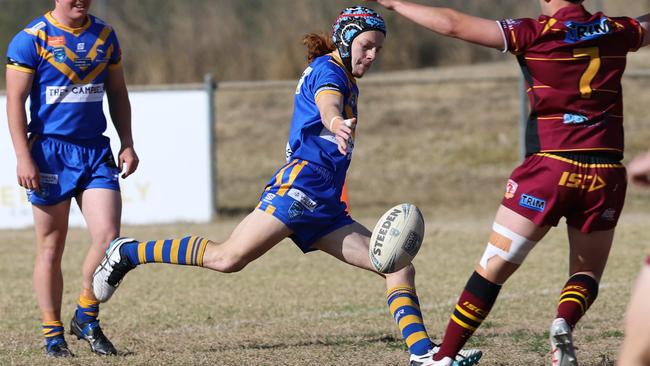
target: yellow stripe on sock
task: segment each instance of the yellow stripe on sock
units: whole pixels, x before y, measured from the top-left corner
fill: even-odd
[[[423,322],[422,318],[416,315],[409,315],[402,317],[399,321],[398,326],[400,330],[401,331],[409,325],[414,324],[423,324]]]
[[[577,299],[571,298],[564,298],[566,299],[561,299],[559,302],[559,304],[561,304],[565,302],[570,301],[575,302],[579,304],[582,312],[583,314],[585,313],[585,309],[583,303]]]
[[[99,303],[99,301],[93,300],[84,296],[85,295],[80,295],[78,302],[78,305],[82,308],[87,308],[98,305]]]
[[[147,243],[145,242],[142,242],[138,243],[138,258],[140,263],[146,263],[146,247]]]
[[[398,298],[391,302],[390,307],[389,305],[389,310],[391,314],[395,314],[395,311],[399,308],[405,306],[409,306],[414,308],[420,311],[418,304],[412,299],[409,297],[400,297],[402,298]]]
[[[561,298],[569,294],[576,295],[584,299],[585,304],[587,301],[587,297],[582,293],[575,291],[566,291],[561,294]]]
[[[154,245],[154,250],[153,248],[154,254],[154,262],[161,263],[163,262],[162,257],[163,247],[165,240],[158,240]]]
[[[64,331],[60,331],[53,333],[48,333],[44,331],[44,335],[46,338],[50,338],[58,335],[64,334]]]
[[[405,339],[405,343],[406,343],[408,347],[410,347],[417,342],[428,337],[427,333],[423,331],[419,331],[411,334]]]
[[[62,322],[60,320],[57,320],[53,321],[46,321],[42,322],[42,325],[45,326],[54,327],[59,326],[63,326]]]
[[[452,314],[451,317],[452,320],[456,323],[462,327],[471,331],[475,331],[477,328],[470,325],[457,318],[456,316]]]
[[[482,319],[477,317],[462,309],[457,303],[455,309],[468,318],[479,323],[480,323],[484,320]]]
[[[395,293],[398,292],[403,292],[415,295],[416,293],[415,287],[404,285],[402,286],[398,286],[388,289],[386,293],[389,298]]]
[[[97,317],[99,313],[97,312],[83,312],[83,314],[91,317],[97,318]]]
[[[209,240],[207,239],[203,239],[200,245],[197,261],[197,265],[203,267],[203,260],[204,254],[208,244]]]
[[[170,254],[170,263],[174,264],[178,264],[178,254],[181,239],[174,239],[172,242]]]
[[[190,239],[186,249],[185,258],[186,258],[185,262],[188,266],[192,264],[192,251],[194,247],[197,237],[193,235]]]

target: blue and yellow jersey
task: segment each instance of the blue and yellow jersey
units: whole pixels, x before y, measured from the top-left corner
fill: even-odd
[[[84,25],[79,28],[70,28],[58,23],[52,16],[50,12],[33,21],[13,38],[7,50],[7,68],[34,74],[34,79],[30,95],[30,121],[28,130],[32,133],[65,136],[81,139],[89,139],[99,137],[106,130],[106,119],[103,113],[102,103],[105,92],[104,85],[108,68],[121,67],[121,52],[116,35],[112,28],[96,17],[89,15]]]
[[[345,175],[350,163],[354,142],[350,143],[348,151],[346,155],[341,154],[338,150],[334,134],[324,127],[316,103],[318,98],[326,94],[335,94],[343,97],[343,109],[342,114],[345,119],[357,117],[357,101],[359,92],[354,78],[344,67],[338,55],[333,53],[316,58],[304,72],[296,90],[293,114],[288,143],[288,157],[305,160],[330,170],[334,176],[334,181],[337,187],[342,187],[345,179]]]

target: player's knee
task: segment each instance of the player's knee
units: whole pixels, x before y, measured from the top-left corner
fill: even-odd
[[[522,264],[524,260],[537,243],[528,239],[494,222],[493,230],[486,248],[483,255],[480,260],[479,264],[483,269],[488,270],[488,263],[492,258],[497,257],[501,259],[506,263],[517,266]]]
[[[238,272],[245,268],[250,261],[244,256],[240,254],[236,253],[225,253],[220,259],[217,264],[217,270],[224,273],[231,273]]]
[[[56,264],[60,264],[62,257],[63,251],[56,246],[45,246],[40,248],[39,249],[37,255],[37,262],[45,264],[55,265]]]

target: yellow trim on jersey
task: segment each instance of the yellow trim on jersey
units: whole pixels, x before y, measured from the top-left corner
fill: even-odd
[[[72,34],[78,36],[82,33],[89,28],[92,22],[89,16],[86,16],[86,20],[82,26],[78,28],[74,28],[66,26],[60,23],[52,16],[51,12],[47,12],[44,16],[52,25],[62,30]]]
[[[481,323],[483,320],[471,314],[463,309],[457,304],[456,303],[455,309],[465,316],[471,320]]]
[[[322,90],[315,95],[315,102],[317,103],[319,99],[320,96],[327,94],[339,96],[342,98],[343,98],[343,94],[340,92],[335,90],[325,89],[326,90]]]
[[[597,164],[581,163],[573,160],[549,153],[536,153],[535,155],[549,158],[565,162],[583,168],[622,168],[625,166],[621,164]],[[592,151],[590,150],[570,150],[573,151]],[[568,151],[567,149],[563,151]]]
[[[391,302],[389,306],[390,315],[391,314],[395,314],[395,311],[399,308],[405,306],[409,306],[418,310],[419,311],[420,310],[419,306],[414,300],[409,297],[400,297]]]
[[[95,60],[95,59],[97,55],[97,51],[98,47],[104,44],[111,33],[112,32],[112,28],[108,26],[105,26],[100,33],[94,44],[88,54],[88,58],[92,59],[90,60]],[[108,53],[104,56],[108,57],[111,53],[107,50],[105,51]]]
[[[57,62],[53,59],[53,55],[45,49],[38,45],[36,45],[37,51],[41,57],[49,63],[63,74],[70,80],[74,83],[81,84],[81,80],[78,76],[75,71],[70,68],[67,64]]]
[[[557,119],[562,120],[565,118],[561,116],[557,116],[555,117],[537,117],[537,120],[555,120]]]
[[[546,24],[542,32],[543,35],[545,33],[552,28],[552,26],[556,24],[557,22],[557,20],[553,18],[550,18]]]
[[[406,315],[399,320],[398,326],[400,330],[401,331],[409,325],[414,324],[422,324],[423,322],[422,318],[416,315]]]
[[[6,68],[21,72],[25,73],[34,74],[35,72],[35,70],[25,67],[17,65],[6,64]]]
[[[329,54],[334,60],[334,62],[330,61],[336,65],[344,71],[348,77],[348,80],[352,82],[354,84],[356,84],[356,79],[347,69],[344,65],[342,60],[338,52],[332,52]]]
[[[533,89],[550,88],[551,88],[551,86],[543,85],[538,85],[536,86],[531,87],[533,88],[528,88],[527,91],[528,92],[532,91],[530,90]]]
[[[413,333],[406,338],[405,341],[408,347],[423,339],[428,338],[428,336],[426,332],[422,331],[418,331],[418,332]]]
[[[303,160],[298,164],[294,165],[290,174],[289,177],[288,181],[282,184],[278,190],[277,193],[278,196],[284,196],[291,186],[295,180],[297,176],[301,171],[308,163],[308,161]]]
[[[274,211],[275,213],[276,208],[275,206],[269,205],[268,205],[264,212],[269,213],[267,214],[273,215]]]
[[[102,72],[106,69],[107,64],[105,63],[101,63],[91,71],[82,81],[82,83],[86,84],[91,82],[93,80]]]
[[[475,331],[477,328],[470,325],[464,322],[452,314],[451,317],[452,320],[456,323],[462,327],[471,331]]]

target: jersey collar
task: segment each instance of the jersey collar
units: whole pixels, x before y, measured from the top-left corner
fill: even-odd
[[[72,34],[75,36],[79,36],[82,33],[89,28],[92,22],[89,16],[87,16],[83,26],[78,28],[74,28],[66,26],[58,22],[52,15],[51,11],[45,14],[45,18],[54,26],[62,30]]]
[[[343,69],[348,77],[352,82],[354,84],[356,84],[356,79],[347,69],[344,65],[342,60],[338,52],[334,51],[329,54],[337,65]]]

